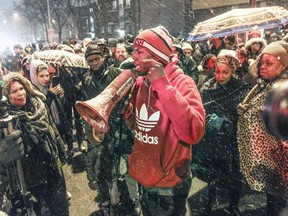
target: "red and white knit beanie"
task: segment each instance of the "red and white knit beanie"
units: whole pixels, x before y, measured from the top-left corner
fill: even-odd
[[[171,46],[174,42],[173,38],[170,35],[168,31],[165,27],[161,26],[158,26],[158,27],[147,29],[141,32],[134,40],[133,47],[135,48],[139,47],[143,47],[144,48],[154,56],[162,63],[165,65],[169,62],[169,58],[172,53]]]

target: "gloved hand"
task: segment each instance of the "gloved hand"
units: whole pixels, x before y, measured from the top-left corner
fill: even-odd
[[[16,130],[11,133],[4,138],[0,140],[0,164],[2,164],[5,166],[7,166],[11,164],[22,157],[23,157],[24,153],[24,146],[23,141],[21,137],[22,132],[20,130]]]

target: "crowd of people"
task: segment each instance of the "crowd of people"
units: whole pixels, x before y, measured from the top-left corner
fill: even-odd
[[[134,37],[130,35],[124,38],[96,39],[85,38],[80,42],[72,38],[60,44],[54,42],[45,47],[43,44],[22,46],[17,44],[13,47],[14,55],[8,48],[1,53],[0,83],[2,95],[0,106],[5,120],[13,122],[15,117],[14,130],[8,134],[2,125],[0,139],[0,171],[3,178],[8,179],[8,184],[1,193],[12,203],[9,209],[1,208],[14,216],[19,209],[32,210],[37,215],[42,215],[41,210],[44,206],[48,208],[51,215],[69,216],[69,207],[68,202],[71,196],[67,189],[62,169],[64,164],[72,165],[75,151],[80,151],[85,159],[88,187],[93,190],[99,190],[97,201],[103,215],[187,215],[186,203],[192,183],[192,178],[197,177],[208,184],[208,196],[200,215],[211,215],[218,197],[226,193],[229,198],[228,211],[230,215],[242,215],[239,206],[240,194],[245,183],[253,190],[267,193],[266,216],[278,216],[285,211],[288,192],[288,167],[287,154],[288,142],[268,133],[263,120],[263,105],[271,88],[287,79],[288,55],[288,38],[286,30],[272,32],[254,29],[246,33],[216,38],[212,37],[203,42],[192,42],[180,37],[176,38],[171,36],[165,27],[159,26],[154,28],[144,30]],[[109,131],[105,133],[98,131],[93,118],[83,120],[75,106],[76,101],[88,101],[100,95],[123,71],[129,69],[136,77],[130,92],[117,103],[109,116]],[[89,68],[74,67],[37,59],[32,53],[45,50],[63,50],[80,56],[86,61]],[[24,204],[19,206],[12,198],[22,184],[10,185],[23,177],[26,189],[32,198],[27,202],[27,194],[23,194]],[[79,145],[77,150],[73,145],[74,141]],[[87,149],[83,143],[87,140]],[[14,117],[7,120],[7,115]]]

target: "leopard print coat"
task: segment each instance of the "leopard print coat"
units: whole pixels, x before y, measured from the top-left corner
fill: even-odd
[[[257,84],[249,93],[241,104],[239,104],[238,109],[239,116],[238,125],[237,139],[239,151],[240,163],[240,169],[251,188],[257,191],[263,191],[275,195],[287,197],[288,193],[288,142],[275,138],[266,131],[263,118],[263,105],[269,91],[273,85],[284,80],[285,79],[278,79],[270,83],[262,90],[261,90]]]

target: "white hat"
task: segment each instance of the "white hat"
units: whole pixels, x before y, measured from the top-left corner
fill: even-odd
[[[182,44],[182,50],[187,49],[191,50],[192,52],[193,50],[193,49],[191,45],[190,44],[190,43],[185,42],[183,43]]]
[[[83,41],[83,47],[85,47],[92,43],[92,39],[90,38],[84,38]]]

